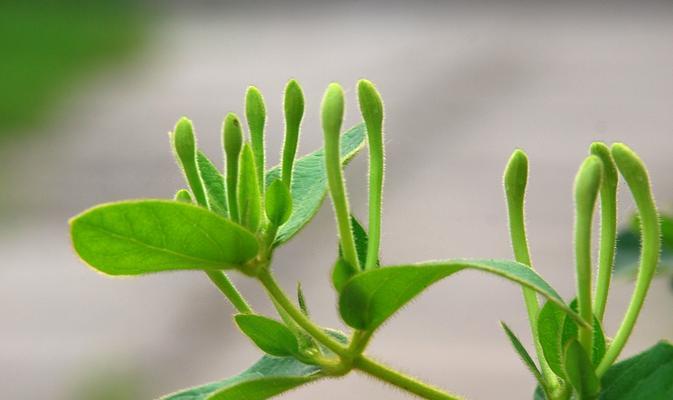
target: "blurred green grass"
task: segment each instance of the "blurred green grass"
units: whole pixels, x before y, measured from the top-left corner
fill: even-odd
[[[48,117],[49,113],[77,82],[92,72],[116,63],[127,57],[141,42],[144,35],[143,14],[142,8],[129,1],[110,1],[100,0],[84,2],[70,1],[21,1],[1,0],[0,5],[0,139],[42,123]]]

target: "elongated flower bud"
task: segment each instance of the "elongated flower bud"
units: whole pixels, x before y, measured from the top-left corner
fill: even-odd
[[[225,118],[223,125],[223,144],[226,162],[226,188],[229,214],[231,219],[237,222],[239,221],[239,215],[237,201],[237,187],[239,164],[239,156],[241,151],[243,140],[243,135],[238,118],[234,113],[229,113]]]
[[[651,188],[647,170],[643,162],[630,148],[623,144],[617,143],[612,145],[611,154],[620,173],[628,185],[638,209],[641,224],[642,240],[639,271],[634,291],[625,316],[614,338],[603,359],[597,368],[597,375],[602,376],[617,358],[625,345],[634,327],[645,299],[658,262],[661,245],[659,218]]]
[[[368,138],[369,158],[369,237],[365,269],[371,269],[376,267],[379,256],[379,250],[381,230],[381,215],[384,172],[383,120],[383,103],[379,93],[371,82],[366,80],[359,80],[358,85],[358,96],[361,113],[366,125]]]
[[[302,90],[300,86],[296,80],[290,80],[285,88],[284,101],[285,131],[282,158],[282,181],[289,187],[291,187],[292,172],[298,144],[301,124],[304,112],[304,98]]]
[[[196,161],[196,142],[192,122],[188,119],[183,117],[177,123],[172,136],[174,149],[179,163],[183,171],[190,188],[198,204],[207,208],[207,202],[205,194]]]
[[[250,134],[252,149],[254,155],[258,182],[261,194],[264,192],[265,153],[265,143],[264,132],[266,120],[266,111],[263,96],[255,86],[250,86],[246,93],[246,117]]]
[[[618,179],[618,173],[609,148],[603,142],[596,142],[591,145],[590,153],[600,158],[603,166],[603,174],[600,192],[601,209],[599,263],[594,300],[594,313],[598,320],[602,322],[606,306],[615,254],[617,235],[617,200],[616,202]]]
[[[348,264],[353,267],[355,271],[359,271],[360,267],[357,255],[352,231],[350,214],[340,158],[340,135],[344,112],[344,97],[343,90],[340,85],[333,83],[328,86],[323,98],[321,110],[322,125],[324,134],[324,141],[325,163],[328,181],[329,192],[331,197],[338,227],[340,240],[344,257]]]
[[[247,144],[245,144],[241,153],[239,166],[240,166],[238,182],[238,207],[240,223],[251,231],[256,232],[260,227],[262,214],[261,205],[261,197],[258,186],[253,153],[251,147]]]
[[[592,276],[591,234],[594,211],[598,194],[600,189],[603,170],[602,161],[596,156],[588,156],[580,167],[575,180],[575,202],[576,210],[575,233],[575,248],[578,310],[583,320],[591,324],[593,320],[592,302],[591,300]],[[579,341],[590,356],[592,351],[592,330],[584,327],[580,327],[579,336]]]

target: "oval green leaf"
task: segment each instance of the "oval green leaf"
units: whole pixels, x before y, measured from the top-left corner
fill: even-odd
[[[173,270],[217,270],[234,268],[253,258],[258,253],[258,244],[254,236],[242,227],[200,207],[189,204],[163,200],[138,200],[105,204],[90,209],[70,220],[72,242],[77,253],[86,263],[101,272],[111,275],[135,275]]]
[[[298,353],[298,343],[296,338],[289,328],[277,321],[260,315],[250,314],[239,314],[234,317],[237,324],[243,333],[247,336],[263,351],[268,354],[280,357],[286,356],[290,356]]]
[[[365,271],[350,279],[346,284],[340,294],[339,307],[342,319],[350,326],[357,329],[372,331],[377,328],[398,310],[432,284],[463,269],[473,269],[494,274],[505,278],[536,291],[557,304],[567,313],[580,322],[580,317],[566,305],[554,289],[536,273],[526,265],[506,260],[449,260],[388,267]]]

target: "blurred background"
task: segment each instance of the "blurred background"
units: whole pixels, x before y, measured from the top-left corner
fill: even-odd
[[[511,258],[501,184],[501,172],[513,148],[526,149],[532,165],[527,210],[533,257],[538,270],[566,297],[573,295],[572,182],[592,140],[625,141],[639,153],[650,168],[656,197],[664,208],[673,204],[673,4],[669,2],[431,2],[143,2],[4,2],[0,4],[0,395],[5,399],[142,400],[239,372],[260,354],[232,325],[232,308],[201,273],[178,273],[131,279],[107,279],[82,265],[69,245],[67,218],[97,203],[130,198],[169,197],[183,185],[165,135],[183,114],[193,119],[201,145],[211,157],[219,157],[219,126],[227,111],[243,114],[243,94],[252,83],[265,94],[269,112],[268,161],[276,164],[282,138],[281,92],[288,78],[297,78],[304,87],[308,107],[299,151],[306,153],[322,145],[317,110],[324,87],[334,80],[348,88],[347,126],[359,122],[353,85],[364,76],[376,83],[386,102],[387,173],[382,246],[383,262],[392,263],[454,257]],[[504,319],[530,344],[526,316],[518,287],[469,271],[438,284],[380,330],[370,350],[373,356],[470,399],[527,399],[534,384],[497,323]],[[341,327],[327,273],[336,254],[335,229],[328,203],[309,226],[277,254],[274,269],[287,289],[301,281],[313,313],[321,324]],[[656,281],[624,357],[650,346],[661,338],[673,339],[673,295],[665,278]],[[353,373],[340,381],[322,381],[284,396],[288,399],[405,399],[409,396]],[[361,156],[347,170],[354,213],[366,217],[366,160]],[[617,278],[608,306],[606,331],[613,334],[630,297],[632,281]],[[273,312],[262,292],[243,277],[233,277],[259,310]],[[634,207],[626,190],[620,195],[623,222]]]

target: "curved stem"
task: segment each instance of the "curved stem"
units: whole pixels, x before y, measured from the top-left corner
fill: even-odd
[[[401,373],[364,356],[359,356],[354,361],[354,367],[359,370],[388,383],[423,398],[431,400],[460,400],[460,397],[446,393],[440,390],[422,382],[414,378]]]
[[[637,206],[641,223],[642,239],[640,263],[636,285],[631,300],[624,318],[611,344],[596,370],[597,375],[601,377],[618,357],[626,343],[634,327],[642,307],[658,262],[661,244],[659,219],[651,189],[646,168],[636,154],[623,144],[615,144],[612,148],[612,154],[619,170],[628,185]]]
[[[210,279],[227,298],[240,313],[247,313],[245,314],[253,313],[253,310],[224,272],[220,271],[207,271],[206,274]]]
[[[300,310],[296,307],[279,286],[267,268],[257,277],[260,281],[274,301],[284,309],[290,317],[294,319],[299,326],[312,336],[320,343],[335,353],[340,356],[349,356],[348,349],[328,336],[320,327],[315,324]]]

